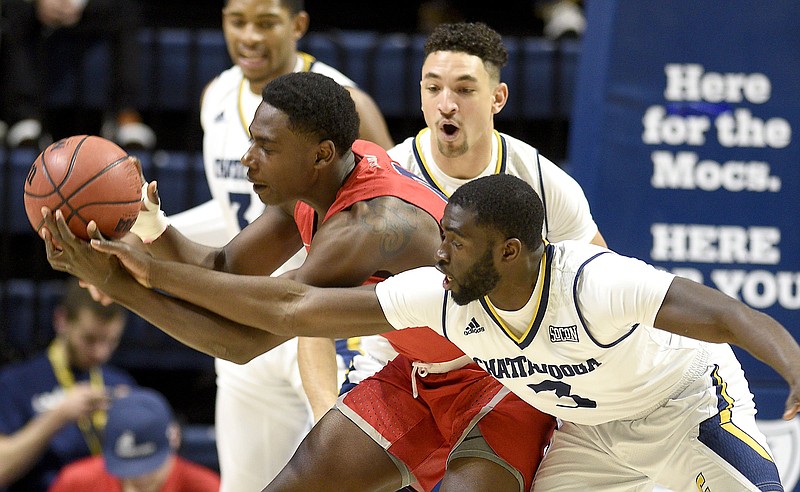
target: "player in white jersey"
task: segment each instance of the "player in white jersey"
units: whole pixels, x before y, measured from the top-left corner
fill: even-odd
[[[422,109],[427,127],[389,150],[389,155],[403,167],[425,180],[448,197],[460,186],[478,177],[494,174],[509,174],[520,177],[533,187],[545,203],[545,221],[541,234],[550,241],[577,240],[606,246],[592,217],[588,202],[580,186],[573,178],[529,144],[494,129],[493,116],[501,111],[507,102],[509,89],[500,79],[500,71],[507,61],[508,54],[500,35],[483,23],[456,23],[437,26],[425,42],[426,57],[421,68],[421,93]],[[379,370],[397,354],[384,337],[361,337],[361,349],[365,353],[354,356],[352,367],[348,373],[346,387],[360,382]]]
[[[426,324],[456,344],[518,396],[563,421],[536,475],[535,490],[651,490],[656,482],[677,490],[783,490],[765,438],[755,424],[755,408],[744,374],[729,344],[707,342],[736,342],[783,374],[793,384],[785,418],[793,418],[800,406],[797,378],[800,374],[800,350],[790,334],[770,318],[721,293],[596,246],[573,242],[543,243],[528,224],[542,221],[542,206],[529,188],[517,179],[494,176],[465,187],[452,197],[442,222],[445,233],[436,268],[419,269],[387,280],[376,289],[385,318],[397,328]]]
[[[212,246],[223,246],[264,211],[264,205],[255,193],[240,159],[250,146],[248,127],[262,98],[260,89],[270,80],[283,73],[306,71],[321,73],[332,78],[350,91],[359,112],[362,137],[388,147],[393,145],[386,124],[374,101],[349,78],[334,68],[297,49],[297,41],[307,30],[309,19],[300,0],[228,0],[223,10],[223,29],[230,56],[235,65],[220,74],[208,84],[203,93],[201,104],[201,123],[204,131],[203,152],[206,174],[212,197],[211,201],[170,218],[173,225],[191,240]],[[335,401],[336,393],[327,387],[339,388],[347,364],[340,354],[336,382],[326,384],[323,378],[301,378],[301,370],[298,366],[298,341],[294,340],[243,365],[215,358],[217,381],[215,424],[223,491],[258,490],[281,470],[311,426]],[[277,275],[299,266],[307,254],[302,250],[272,275]],[[323,340],[304,340],[312,348],[305,351],[313,363],[315,346]],[[311,407],[305,391],[310,391],[314,401]],[[304,375],[315,370],[311,366]]]
[[[436,189],[449,196],[460,186],[476,178],[493,174],[510,174],[521,178],[532,186],[545,204],[545,221],[542,232],[544,237],[553,242],[571,239],[605,245],[592,218],[588,202],[579,184],[561,168],[539,153],[537,149],[518,139],[494,130],[490,131],[488,158],[483,160],[484,167],[477,169],[477,173],[468,177],[457,177],[447,173],[437,163],[433,144],[434,132],[429,128],[424,128],[416,137],[411,137],[389,150],[390,156],[406,169],[423,178]]]
[[[398,274],[369,289],[319,289],[283,279],[196,273],[178,264],[153,261],[120,242],[102,241],[98,248],[115,254],[138,280],[234,321],[275,335],[276,341],[286,336],[351,336],[426,325],[450,340],[521,398],[563,421],[537,473],[533,490],[560,491],[651,491],[657,482],[674,490],[729,491],[783,491],[780,478],[764,436],[755,424],[755,406],[741,368],[728,343],[735,343],[777,371],[790,384],[784,419],[794,419],[800,409],[800,345],[778,321],[710,287],[657,270],[637,259],[620,256],[606,249],[571,241],[549,243],[540,237],[544,209],[538,195],[523,180],[507,175],[491,175],[465,184],[452,195],[441,222],[444,231],[436,268],[425,267]],[[254,309],[246,311],[214,302],[205,292],[186,285],[187,275],[215,288],[218,295],[236,298]],[[48,257],[59,256],[49,245]]]

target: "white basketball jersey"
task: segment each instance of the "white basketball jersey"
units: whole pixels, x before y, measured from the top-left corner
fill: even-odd
[[[292,341],[257,357],[247,364],[240,365],[220,359],[214,360],[217,377],[216,424],[222,481],[221,491],[253,490],[272,480],[290,458],[313,422],[311,410],[304,392],[297,364],[297,343]],[[262,98],[260,94],[252,94],[239,66],[234,66],[216,77],[205,89],[201,107],[201,122],[204,132],[203,152],[206,174],[212,198],[209,202],[171,217],[172,225],[193,240],[214,246],[223,246],[243,228],[258,217],[265,207],[253,190],[240,159],[250,146],[249,125]],[[344,86],[356,86],[353,81],[331,67],[301,52],[293,71],[313,71],[329,76]],[[307,255],[304,248],[272,274],[277,275],[300,266]]]
[[[486,297],[462,306],[456,304],[442,286],[443,275],[432,267],[421,268],[392,277],[376,286],[381,305],[390,323],[396,328],[426,325],[442,334],[521,398],[542,411],[571,422],[592,425],[644,415],[681,391],[706,369],[709,344],[652,328],[653,322],[674,277],[639,260],[622,256],[596,246],[572,241],[546,245],[536,288],[527,306],[519,311],[506,313],[498,311]]]
[[[226,239],[231,239],[247,224],[256,219],[264,211],[264,205],[252,189],[252,184],[247,181],[246,170],[240,159],[250,146],[249,126],[262,97],[250,91],[249,85],[238,66],[233,66],[219,75],[209,84],[204,93],[201,108],[201,122],[204,132],[203,150],[205,169],[212,197],[222,208],[225,221]],[[340,72],[302,52],[298,57],[294,72],[309,71],[323,74],[332,78],[344,87],[356,87],[355,83]]]
[[[543,236],[550,241],[577,240],[590,242],[598,232],[598,228],[592,217],[587,199],[580,186],[573,178],[551,161],[539,154],[538,150],[524,142],[494,130],[492,157],[478,177],[504,173],[519,177],[531,185],[543,201],[545,213]],[[429,184],[449,197],[457,188],[473,179],[459,179],[448,176],[440,169],[434,160],[431,148],[432,137],[429,128],[425,128],[415,137],[409,138],[388,151],[389,155],[403,167],[426,180]]]
[[[493,135],[492,156],[483,171],[477,177],[505,173],[519,177],[531,185],[542,199],[545,208],[545,220],[543,226],[543,237],[551,241],[574,240],[590,242],[598,232],[598,228],[591,215],[589,204],[579,184],[558,166],[538,153],[537,149],[513,137],[494,131]],[[410,137],[388,151],[389,156],[403,167],[426,181],[433,187],[449,197],[458,187],[476,178],[466,179],[453,178],[444,173],[435,162],[431,149],[431,134],[429,128],[425,128],[414,137]],[[354,368],[347,377],[350,381],[356,383],[375,373],[397,354],[385,338],[375,337],[370,340],[363,339],[361,346],[366,356],[356,356],[353,362]]]

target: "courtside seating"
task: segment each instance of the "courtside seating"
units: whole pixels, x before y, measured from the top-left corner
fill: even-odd
[[[343,31],[310,32],[299,41],[299,48],[312,54],[318,59],[340,69],[373,97],[387,117],[419,117],[419,72],[423,58],[424,35],[413,33],[388,33]],[[145,89],[140,97],[140,108],[149,111],[198,111],[201,91],[214,76],[231,65],[221,31],[213,29],[194,30],[183,28],[147,28],[140,31],[142,83]],[[508,106],[498,117],[502,119],[567,119],[570,114],[576,66],[580,50],[580,41],[569,40],[558,42],[536,37],[505,36],[505,41],[509,49],[509,64],[504,68],[503,78],[510,86],[512,95]],[[110,83],[110,57],[107,43],[99,42],[86,48],[84,58],[77,72],[66,67],[52,83],[48,103],[55,107],[74,106],[98,109],[109,107],[108,90]]]
[[[522,97],[520,102],[521,110],[520,118],[545,119],[555,114],[557,96],[554,91],[555,82],[554,77],[556,70],[554,64],[556,49],[554,44],[546,40],[538,38],[522,38],[519,47],[516,87],[511,88],[512,93],[519,93]]]
[[[7,345],[15,357],[27,357],[42,349],[54,336],[52,316],[53,310],[63,294],[64,280],[50,280],[18,279],[14,278],[0,283],[0,330],[2,343]],[[128,321],[121,343],[114,356],[113,362],[127,368],[203,369],[213,370],[213,359],[178,342],[133,313],[128,313]]]
[[[7,342],[12,350],[16,355],[27,356],[31,355],[45,346],[54,336],[52,312],[54,308],[63,294],[64,282],[60,280],[37,281],[30,279],[10,279],[0,284],[0,312],[5,313],[0,319],[0,332],[4,333],[3,343]]]
[[[4,160],[4,168],[0,171],[4,177],[5,188],[2,190],[5,202],[0,215],[0,229],[4,232],[14,234],[29,234],[33,232],[24,207],[24,184],[31,166],[38,155],[39,151],[29,148],[21,148],[8,151]]]
[[[215,427],[211,425],[183,425],[181,429],[181,445],[178,451],[179,455],[194,462],[205,466],[219,472],[219,462],[216,445],[216,440]]]
[[[195,32],[195,40],[197,47],[196,53],[198,57],[197,70],[197,78],[200,83],[201,89],[222,71],[232,65],[221,31],[214,29],[203,29]],[[199,96],[197,101],[199,105]]]
[[[200,83],[192,69],[197,57],[192,55],[192,31],[185,29],[144,30],[140,36],[140,41],[143,45],[141,66],[145,87],[149,89],[142,92],[139,107],[168,110],[183,110],[195,107],[197,87]]]
[[[164,200],[163,208],[167,214],[176,213],[209,200],[211,196],[205,177],[201,152],[156,151],[154,152],[130,151],[141,160],[145,177],[150,180],[157,180]],[[27,234],[33,232],[24,208],[23,193],[25,180],[31,165],[38,155],[38,151],[26,148],[20,148],[8,152],[0,162],[4,164],[0,174],[0,189],[6,199],[0,215],[0,231],[13,234]]]
[[[162,209],[168,215],[177,213],[210,200],[211,196],[205,176],[202,154],[198,152],[188,152],[159,150],[154,152],[140,151],[130,151],[141,160],[144,177],[151,181],[157,181],[160,195],[162,199]]]
[[[370,86],[370,81],[373,71],[374,50],[379,41],[378,33],[366,31],[335,31],[331,38],[334,44],[339,50],[342,55],[336,63],[329,63],[339,69],[364,89]]]
[[[4,146],[0,146],[0,197],[9,197],[10,191],[8,187],[9,174],[8,171],[9,167],[7,163],[8,156],[8,152]],[[6,231],[6,217],[9,212],[0,213],[0,231]],[[4,209],[8,207],[7,202],[11,198],[7,198],[5,202],[1,202]]]
[[[134,313],[129,313],[127,325],[120,344],[112,359],[114,364],[131,369],[204,370],[213,371],[213,358],[182,344]]]
[[[387,118],[399,118],[408,116],[419,117],[420,98],[419,73],[424,56],[423,47],[425,38],[421,35],[409,35],[398,33],[384,35],[373,49],[370,64],[370,77],[367,84],[364,88],[378,103]]]
[[[53,47],[55,52],[51,59],[62,61],[65,66],[58,70],[51,70],[47,87],[48,103],[52,108],[77,107],[95,110],[102,110],[108,108],[110,103],[108,97],[111,84],[111,62],[110,47],[107,41],[99,41],[80,47],[83,54],[79,53],[79,47],[66,44],[61,44]]]

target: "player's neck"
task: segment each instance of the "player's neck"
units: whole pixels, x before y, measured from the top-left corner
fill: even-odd
[[[517,311],[523,308],[529,301],[541,277],[542,255],[545,247],[541,245],[534,253],[527,250],[500,272],[502,279],[489,295],[489,299],[494,306],[505,311]]]
[[[312,196],[302,199],[315,210],[320,217],[324,217],[336,199],[340,190],[353,171],[356,165],[355,156],[352,150],[348,150],[338,163],[331,168],[320,180],[320,186],[314,186],[316,193]]]
[[[493,153],[493,133],[488,133],[487,136],[481,138],[475,142],[471,142],[467,149],[464,153],[443,152],[431,133],[431,150],[436,166],[443,172],[452,178],[461,179],[472,179],[478,176],[484,171],[491,161]]]
[[[261,97],[263,88],[272,80],[282,75],[285,75],[293,72],[297,64],[297,59],[299,55],[296,53],[290,57],[286,64],[280,68],[275,70],[269,78],[261,79],[257,80],[253,79],[247,79],[248,87],[251,93]]]

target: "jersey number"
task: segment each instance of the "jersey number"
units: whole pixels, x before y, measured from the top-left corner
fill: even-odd
[[[545,391],[553,391],[559,399],[571,399],[574,404],[556,404],[560,407],[575,408],[597,408],[597,403],[593,400],[576,395],[571,394],[571,386],[568,384],[560,381],[546,380],[536,384],[527,385],[537,393]]]
[[[243,229],[249,224],[245,217],[245,213],[248,209],[251,203],[252,199],[251,195],[248,193],[229,193],[229,199],[236,212],[237,220],[241,231]]]

